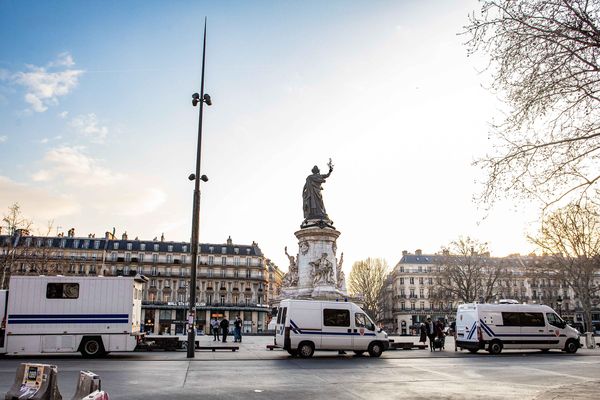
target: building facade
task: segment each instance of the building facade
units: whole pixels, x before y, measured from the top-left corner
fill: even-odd
[[[44,274],[113,276],[143,274],[150,280],[144,285],[142,310],[144,323],[143,330],[149,333],[162,334],[184,334],[188,307],[191,260],[190,244],[186,242],[173,242],[160,239],[149,240],[129,239],[126,233],[118,240],[108,232],[104,238],[86,237],[77,237],[74,230],[70,230],[68,236],[43,237],[17,233],[11,236],[0,236],[0,264],[7,283],[9,274],[29,275]],[[245,245],[234,244],[230,237],[224,244],[200,244],[197,277],[197,316],[196,325],[199,330],[206,329],[211,317],[234,319],[238,314],[243,322],[243,333],[258,333],[266,331],[270,313],[269,303],[274,293],[278,292],[281,282],[279,270],[272,262],[268,262],[257,244]]]
[[[440,299],[433,295],[440,266],[445,256],[438,254],[423,254],[421,250],[416,250],[414,254],[403,251],[402,257],[390,274],[382,298],[382,310],[379,320],[389,332],[404,334],[414,333],[419,324],[429,317],[448,322],[454,320],[459,300],[455,298]],[[510,277],[499,282],[498,293],[492,301],[498,301],[502,299],[513,299],[523,303],[548,305],[559,311],[564,319],[580,324],[584,321],[581,303],[567,285],[557,280],[541,278],[533,278],[527,274],[527,271],[541,261],[541,257],[532,255],[528,256],[514,255],[500,258],[487,256],[491,263],[502,263],[511,270]],[[597,303],[591,319],[600,326],[600,308]]]

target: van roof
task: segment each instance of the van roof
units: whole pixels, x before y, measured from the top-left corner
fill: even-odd
[[[554,310],[550,307],[546,305],[536,304],[499,304],[477,303],[460,304],[457,311],[466,310],[493,311],[500,312],[505,311],[518,311],[522,312],[531,311],[553,312]]]

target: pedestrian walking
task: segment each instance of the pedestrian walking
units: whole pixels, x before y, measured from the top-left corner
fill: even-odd
[[[211,328],[213,335],[213,341],[219,341],[219,322],[216,317],[213,317],[210,323],[211,324]]]
[[[424,346],[425,345],[427,338],[427,328],[425,324],[426,323],[421,323],[419,327],[420,335],[419,342],[422,342]]]
[[[229,327],[229,323],[228,319],[224,316],[219,325],[221,329],[222,333],[222,342],[225,343],[227,342],[227,338]]]
[[[430,346],[430,351],[434,351],[434,341],[437,334],[436,330],[436,326],[434,322],[433,323],[430,317],[426,319],[427,336],[430,342],[429,344]]]
[[[239,316],[238,314],[234,322],[234,342],[242,342],[242,335],[241,331],[242,325],[242,321]]]

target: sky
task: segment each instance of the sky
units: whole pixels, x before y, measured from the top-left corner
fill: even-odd
[[[265,255],[286,271],[285,245],[297,252],[295,233],[303,219],[301,189],[314,164],[325,172],[330,157],[335,169],[323,186],[324,205],[340,234],[337,253],[344,252],[344,267],[347,276],[353,262],[370,257],[382,257],[393,267],[400,259],[403,250],[434,253],[463,235],[488,243],[493,256],[533,251],[525,236],[536,232],[539,214],[532,204],[519,204],[509,199],[499,202],[489,211],[473,200],[485,175],[471,163],[491,150],[489,123],[500,116],[503,105],[486,87],[485,57],[467,57],[466,37],[460,34],[471,12],[481,7],[476,0],[354,1],[59,1],[48,2],[0,0],[0,213],[5,214],[12,203],[19,203],[24,214],[33,219],[37,233],[44,233],[50,220],[55,234],[75,227],[78,236],[115,230],[148,241],[164,233],[166,240],[190,241],[193,185],[186,177],[195,170],[198,112],[191,104],[191,94],[200,91],[203,20],[208,20],[205,90],[214,100],[204,111],[201,172],[210,178],[201,185],[200,242],[225,243],[229,235],[236,244],[258,243]]]

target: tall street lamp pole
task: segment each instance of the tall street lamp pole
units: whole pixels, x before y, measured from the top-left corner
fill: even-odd
[[[196,310],[196,290],[197,268],[199,248],[199,222],[200,200],[200,180],[207,183],[208,179],[205,175],[200,175],[201,155],[202,130],[203,106],[205,102],[208,106],[212,105],[211,99],[209,95],[204,93],[205,47],[206,49],[206,17],[205,19],[202,62],[201,85],[201,89],[200,94],[196,93],[192,94],[192,105],[196,106],[200,103],[199,112],[198,137],[195,174],[190,175],[189,179],[195,181],[195,185],[193,197],[192,236],[191,248],[192,258],[190,284],[189,313],[188,318],[188,329],[187,358],[194,358],[195,354],[195,332]]]

